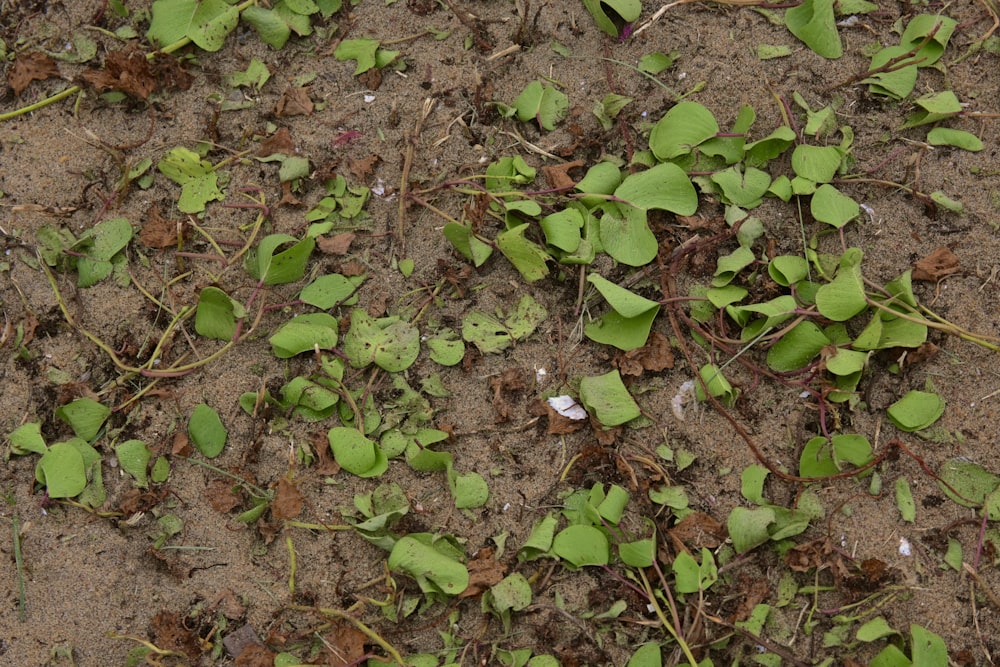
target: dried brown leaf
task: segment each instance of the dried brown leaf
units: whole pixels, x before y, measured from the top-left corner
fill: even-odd
[[[150,633],[153,643],[159,648],[182,653],[190,659],[196,659],[202,652],[198,638],[195,632],[185,627],[183,617],[177,613],[162,611],[154,616],[150,623]]]
[[[354,627],[344,624],[335,624],[333,629],[324,635],[324,643],[328,650],[325,664],[331,667],[346,667],[361,664],[366,656],[365,644],[368,640],[366,635]]]
[[[364,181],[373,173],[376,166],[381,162],[381,158],[377,155],[373,154],[365,158],[356,159],[348,158],[347,163],[348,170],[359,180]]]
[[[469,583],[467,588],[458,597],[477,597],[490,587],[499,583],[505,577],[505,567],[494,558],[495,549],[488,547],[479,550],[475,556],[468,562],[467,567],[469,574]]]
[[[296,149],[288,127],[282,127],[269,137],[263,140],[257,153],[257,157],[267,157],[277,154],[292,156],[296,153]]]
[[[343,232],[330,237],[324,236],[317,237],[317,246],[324,254],[343,255],[347,254],[353,241],[356,237],[356,234],[349,232]]]
[[[273,667],[276,654],[271,651],[267,648],[261,645],[249,645],[236,658],[234,664],[238,667]]]
[[[33,81],[46,79],[61,76],[54,60],[45,53],[36,51],[20,55],[7,73],[7,81],[17,96]]]
[[[176,246],[189,234],[189,224],[184,219],[167,219],[163,217],[158,206],[154,204],[148,211],[146,220],[140,232],[139,237],[140,242],[148,247],[159,249]]]
[[[936,282],[947,276],[959,271],[961,265],[958,258],[949,248],[941,246],[916,263],[912,273],[912,280]]]
[[[277,102],[275,109],[275,113],[278,117],[301,115],[310,115],[313,111],[314,105],[309,97],[309,87],[298,87],[290,86],[284,92]]]
[[[233,492],[233,482],[220,479],[212,479],[205,487],[203,493],[204,497],[215,511],[222,513],[228,513],[243,502],[239,494]]]
[[[722,524],[709,515],[699,512],[694,512],[688,515],[669,530],[670,537],[689,548],[696,549],[705,548],[714,549],[721,545],[726,538],[726,531]]]
[[[645,346],[618,354],[613,363],[618,367],[622,375],[640,376],[645,371],[658,372],[675,367],[675,359],[668,338],[657,332],[652,332]]]
[[[157,79],[150,62],[144,54],[135,50],[127,51],[111,51],[107,55],[103,69],[89,69],[83,72],[82,78],[100,91],[115,90],[146,101],[157,88]]]
[[[576,182],[568,173],[570,169],[581,167],[585,165],[585,160],[579,159],[571,162],[567,162],[555,165],[542,166],[541,170],[550,188],[557,190],[571,189],[575,186]]]
[[[296,484],[286,477],[282,477],[278,482],[276,495],[274,500],[271,505],[272,516],[279,521],[283,521],[296,518],[301,513],[303,506],[303,496]]]

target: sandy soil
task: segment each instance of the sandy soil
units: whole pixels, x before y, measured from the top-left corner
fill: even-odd
[[[136,502],[133,481],[115,466],[111,441],[100,440],[107,501],[95,512],[45,498],[34,482],[35,456],[10,456],[0,470],[3,611],[0,615],[0,665],[120,665],[144,641],[188,656],[162,658],[163,664],[271,665],[271,652],[290,651],[309,664],[342,665],[385,652],[347,624],[309,608],[348,610],[405,656],[426,651],[460,664],[499,664],[496,649],[528,648],[569,665],[623,664],[643,641],[663,641],[665,663],[685,662],[629,583],[598,567],[570,571],[550,560],[520,563],[515,556],[534,523],[574,489],[615,482],[632,491],[629,522],[654,515],[664,538],[675,519],[645,498],[648,488],[664,482],[647,462],[660,444],[695,454],[695,463],[681,472],[661,461],[673,483],[686,487],[692,508],[724,524],[731,509],[742,504],[740,472],[758,460],[734,428],[710,406],[688,406],[684,422],[675,418],[670,401],[693,372],[675,346],[675,367],[636,378],[631,387],[653,426],[624,430],[613,444],[599,445],[592,428],[551,436],[531,408],[532,400],[563,382],[611,371],[612,350],[578,338],[576,274],[528,284],[499,256],[470,272],[443,237],[444,217],[414,202],[406,209],[404,244],[395,243],[401,178],[410,146],[409,187],[416,190],[477,173],[500,156],[521,155],[536,167],[580,159],[582,165],[644,149],[649,127],[674,103],[671,93],[626,66],[652,51],[679,52],[679,61],[658,80],[710,108],[725,128],[745,103],[758,113],[750,138],[761,138],[783,122],[779,100],[798,92],[814,109],[835,102],[838,123],[853,127],[856,164],[877,178],[946,193],[964,204],[964,215],[931,209],[898,189],[870,183],[844,187],[872,213],[844,229],[844,242],[864,250],[865,277],[884,284],[942,245],[959,258],[960,270],[939,283],[917,283],[917,297],[956,325],[997,337],[1000,257],[1000,124],[994,116],[959,121],[986,144],[980,153],[925,146],[923,129],[897,130],[911,104],[880,100],[858,84],[828,89],[868,66],[872,44],[899,42],[892,25],[910,5],[891,3],[842,32],[846,54],[836,62],[820,58],[755,9],[693,4],[674,8],[637,37],[617,42],[599,32],[580,2],[443,2],[365,0],[327,22],[325,31],[273,51],[242,25],[218,53],[183,49],[190,87],[156,91],[150,101],[106,102],[95,90],[0,124],[0,304],[8,327],[0,352],[0,435],[36,419],[49,443],[72,435],[53,409],[81,395],[117,408],[108,422],[120,440],[137,438],[171,459],[170,478]],[[200,288],[218,282],[245,300],[256,285],[243,270],[133,241],[127,249],[131,279],[78,290],[73,274],[54,273],[70,322],[44,272],[31,262],[42,228],[65,228],[77,235],[102,220],[124,216],[139,231],[158,212],[174,221],[179,188],[156,171],[150,187],[115,191],[125,168],[209,140],[213,163],[229,157],[226,204],[240,203],[240,189],[259,188],[272,208],[266,231],[302,236],[305,212],[323,196],[320,175],[336,173],[379,190],[367,204],[369,219],[345,254],[313,253],[311,274],[365,268],[359,303],[376,316],[431,305],[425,320],[457,327],[468,311],[507,308],[528,293],[550,313],[534,334],[502,354],[468,356],[464,365],[441,367],[424,354],[404,375],[413,387],[437,373],[451,396],[429,399],[435,425],[449,429],[456,470],[481,472],[491,494],[484,508],[456,511],[443,473],[417,473],[398,461],[377,481],[297,462],[294,452],[336,423],[292,420],[283,429],[242,412],[240,394],[281,384],[315,364],[309,355],[278,362],[266,338],[301,305],[266,311],[249,337],[200,371],[163,380],[130,403],[152,380],[126,376],[81,330],[92,332],[130,363],[142,363],[165,328],[164,315],[136,285],[178,307],[195,304]],[[995,559],[989,539],[981,556],[978,514],[947,499],[929,472],[963,456],[995,471],[999,367],[994,352],[934,331],[939,353],[894,375],[886,359],[874,358],[861,384],[865,405],[839,414],[844,431],[865,434],[880,453],[899,437],[918,458],[891,456],[877,466],[884,492],[872,497],[868,479],[841,479],[813,486],[825,514],[793,542],[823,550],[822,567],[793,573],[774,549],[763,547],[729,562],[696,620],[696,602],[684,606],[691,642],[716,664],[752,664],[758,643],[731,633],[718,619],[742,620],[741,600],[775,605],[762,637],[791,661],[865,664],[884,643],[852,645],[857,625],[836,647],[826,632],[838,626],[830,611],[857,601],[860,622],[879,614],[901,632],[916,622],[946,639],[953,664],[985,665],[1000,651]],[[251,527],[236,521],[248,499],[222,512],[215,508],[227,477],[172,455],[194,405],[214,406],[230,431],[226,450],[212,464],[268,490],[293,477],[305,503],[298,522],[333,525],[355,514],[352,498],[388,480],[400,484],[414,508],[398,530],[458,535],[469,559],[491,548],[503,570],[521,572],[533,583],[534,603],[515,617],[509,633],[471,597],[424,609],[394,624],[370,601],[403,600],[420,592],[404,575],[386,579],[386,552],[354,534],[283,526],[270,515]],[[732,378],[744,391],[732,414],[774,465],[793,468],[799,446],[819,431],[815,402],[737,368]],[[939,68],[921,70],[916,94],[949,89],[978,112],[1000,113],[1000,57],[987,51],[960,57],[989,27],[982,2],[962,1],[946,8],[960,25]],[[88,27],[103,2],[3,3],[0,32],[9,52],[59,51],[76,30],[97,39],[100,57],[122,43]],[[568,119],[551,132],[500,117],[491,101],[508,102],[540,76],[558,82],[571,101]],[[948,405],[932,440],[900,433],[885,419],[885,407],[930,381]],[[407,68],[362,80],[330,54],[343,36],[396,40]],[[253,160],[262,140],[284,127],[314,173],[283,205],[276,164]],[[776,254],[802,252],[794,205],[769,201],[757,211]],[[223,245],[242,242],[258,211],[214,202],[199,224]],[[190,322],[165,352],[164,363],[211,354],[222,345],[196,337]],[[70,84],[52,78],[0,96],[0,113],[40,100]],[[257,57],[273,74],[260,91],[232,91],[224,81]],[[610,91],[635,98],[608,132],[590,110]],[[681,293],[701,282],[729,241],[674,275]],[[445,188],[424,195],[436,209],[460,219],[469,197]],[[949,537],[961,544],[966,563],[980,562],[979,583],[943,564]],[[152,551],[159,517],[170,512],[184,521],[169,550]],[[664,248],[677,247],[694,232],[666,215],[656,229]],[[777,504],[792,507],[803,487],[770,477],[764,494]],[[899,478],[908,480],[916,502],[916,522],[902,520],[892,489]],[[13,526],[20,525],[27,618],[20,620]],[[824,587],[817,598],[801,593],[780,607],[782,577]],[[285,91],[305,84],[313,111],[291,116]],[[243,627],[265,647],[254,654],[220,642]],[[791,44],[788,57],[758,60],[758,44]],[[266,304],[290,302],[301,284],[268,289]],[[59,63],[63,79],[75,82],[94,63]],[[397,396],[384,374],[373,389],[381,403]],[[618,599],[627,605],[617,620],[594,620]],[[107,11],[98,25],[112,32],[126,22]],[[193,234],[188,250],[211,254],[203,235]],[[653,329],[678,343],[666,316]],[[699,215],[710,218],[721,209],[705,197]],[[408,280],[396,267],[402,257],[415,261]],[[624,280],[626,268],[604,265],[605,275]],[[31,333],[22,350],[13,339],[19,326]],[[839,565],[851,570],[850,586],[832,571]],[[665,541],[660,554],[667,564],[677,546]],[[444,40],[426,35],[426,26],[451,32]],[[247,103],[243,109],[219,111],[221,101]],[[655,277],[643,293],[660,299]],[[429,299],[444,276],[458,277]],[[644,21],[659,5],[646,2]]]

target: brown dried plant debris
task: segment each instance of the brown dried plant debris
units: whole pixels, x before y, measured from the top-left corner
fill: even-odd
[[[279,117],[302,115],[311,115],[314,109],[314,105],[309,96],[309,87],[299,87],[289,86],[284,92],[276,104],[275,109],[275,114]]]
[[[293,519],[297,517],[301,514],[303,508],[304,498],[298,487],[293,481],[286,477],[282,477],[277,484],[277,490],[275,498],[271,505],[271,510],[273,518],[278,521],[284,521]]]
[[[586,420],[575,420],[561,414],[546,401],[536,396],[528,405],[528,412],[533,415],[540,417],[545,417],[547,422],[546,433],[549,435],[559,435],[572,433],[581,429],[588,423]]]
[[[242,504],[242,499],[240,495],[233,490],[233,482],[221,479],[215,479],[208,482],[203,493],[204,497],[215,511],[225,514]]]
[[[343,623],[336,623],[323,637],[328,653],[324,664],[330,667],[346,667],[359,664],[364,661],[367,654],[366,647],[367,639],[366,635],[356,628]]]
[[[190,659],[194,659],[201,655],[202,650],[196,633],[185,626],[183,617],[178,613],[162,611],[153,616],[150,626],[150,633],[153,644],[162,649],[183,653]]]
[[[489,546],[479,550],[467,565],[470,577],[468,587],[461,593],[459,597],[478,597],[486,590],[500,582],[505,576],[505,567],[495,559],[495,550]]]
[[[99,91],[115,90],[139,99],[145,100],[160,88],[170,88],[187,89],[191,84],[192,77],[170,56],[159,56],[151,61],[147,55],[137,50],[110,51],[106,57],[103,69],[94,68],[84,71],[82,78]]]
[[[586,164],[584,160],[580,159],[556,165],[543,166],[541,170],[550,188],[557,190],[567,190],[573,188],[577,182],[567,173],[573,168],[582,167]]]
[[[263,158],[278,154],[291,156],[296,154],[297,150],[288,127],[282,127],[273,134],[263,140],[257,153],[257,157]]]
[[[8,82],[15,94],[19,96],[32,81],[43,80],[61,76],[54,60],[45,53],[35,51],[19,56],[8,72],[7,77]]]
[[[641,376],[645,371],[656,372],[674,368],[675,360],[668,338],[657,332],[652,332],[645,346],[637,349],[621,353],[616,356],[612,363],[618,368],[622,375]]]
[[[140,242],[145,246],[156,249],[162,249],[176,246],[188,236],[190,231],[188,223],[183,219],[168,219],[163,217],[158,206],[154,204],[147,212],[147,216],[139,235]]]
[[[912,273],[912,280],[936,282],[947,276],[957,272],[960,268],[959,258],[946,247],[942,246],[937,248],[931,253],[917,262]]]
[[[495,423],[502,423],[511,420],[514,407],[508,402],[508,396],[524,390],[527,386],[525,379],[526,372],[524,369],[510,368],[505,370],[501,374],[490,379],[489,383],[493,393],[492,403],[495,411]]]
[[[349,232],[344,232],[330,236],[321,236],[317,238],[317,246],[324,254],[341,255],[345,255],[349,252],[351,244],[356,239],[356,234]]]

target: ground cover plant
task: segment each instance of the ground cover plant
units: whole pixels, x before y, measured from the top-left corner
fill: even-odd
[[[114,0],[107,2],[3,5],[0,35],[7,87],[0,101],[0,235],[3,487],[8,612],[0,618],[0,655],[21,664],[298,665],[957,665],[993,664],[996,630],[1000,478],[993,454],[997,392],[997,235],[1000,225],[998,12],[993,0],[957,4],[806,1],[789,7],[752,3],[526,2]]]

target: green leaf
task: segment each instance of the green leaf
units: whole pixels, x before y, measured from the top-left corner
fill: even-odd
[[[510,610],[515,611],[520,611],[528,607],[532,600],[532,592],[530,584],[521,573],[516,572],[509,575],[490,588],[491,606],[498,612]]]
[[[619,543],[619,556],[623,563],[631,567],[650,567],[654,561],[655,557],[656,544],[653,539],[643,539],[638,541]]]
[[[934,667],[949,664],[949,656],[945,642],[940,636],[916,624],[911,624],[910,628],[911,638],[911,655],[913,667]]]
[[[228,432],[224,426],[217,412],[205,403],[201,403],[195,407],[189,420],[188,429],[189,437],[195,448],[208,458],[215,458],[221,453],[227,440]]]
[[[115,453],[122,470],[134,478],[139,488],[148,488],[147,467],[152,456],[152,452],[143,441],[132,439],[118,444],[115,448]]]
[[[884,617],[879,616],[864,623],[857,631],[856,637],[859,641],[872,642],[895,635],[898,636],[900,633],[890,627]]]
[[[736,165],[726,170],[714,173],[709,179],[721,189],[723,203],[731,204],[746,209],[753,208],[761,204],[762,198],[767,191],[771,183],[770,174],[750,166],[741,171]]]
[[[375,442],[362,435],[357,429],[342,426],[331,428],[328,432],[328,440],[336,461],[344,470],[363,478],[378,476],[388,468],[388,460],[384,453]]]
[[[399,539],[393,547],[388,559],[388,567],[393,571],[406,574],[414,578],[425,592],[437,592],[452,596],[460,594],[469,586],[469,574],[467,568],[447,551],[438,546],[443,540],[434,541],[434,537],[427,534],[410,534]]]
[[[954,116],[962,112],[962,106],[956,95],[951,91],[946,90],[938,93],[929,93],[914,100],[919,109],[908,116],[906,121],[899,129],[904,129],[937,122]]]
[[[607,301],[613,310],[605,315],[599,320],[588,323],[585,328],[585,334],[594,341],[615,346],[619,349],[626,351],[642,347],[646,343],[653,321],[659,310],[659,303],[640,296],[607,280],[596,274],[589,274],[587,280],[593,284]]]
[[[543,85],[540,81],[536,80],[527,85],[513,103],[518,119],[523,122],[536,120],[541,128],[550,131],[555,130],[555,125],[565,117],[568,109],[568,99],[566,95],[549,84]]]
[[[354,276],[349,278],[335,273],[319,276],[301,291],[298,298],[308,304],[323,310],[330,310],[340,305],[352,306],[357,303],[357,290],[366,277],[362,276]]]
[[[585,8],[592,16],[599,29],[614,37],[618,37],[621,27],[638,19],[641,13],[642,5],[640,0],[583,0]]]
[[[836,59],[842,55],[843,51],[842,43],[836,25],[834,11],[834,0],[805,0],[800,4],[787,10],[785,14],[785,22],[790,32],[812,50],[825,58]]]
[[[854,200],[843,194],[833,186],[829,184],[822,184],[812,196],[810,208],[813,217],[817,220],[829,224],[838,229],[850,221],[858,217],[860,213],[860,207]]]
[[[661,646],[656,642],[649,642],[639,647],[633,654],[626,665],[626,667],[663,667]]]
[[[816,292],[816,304],[821,314],[825,317],[838,322],[847,320],[864,310],[867,304],[864,291],[863,281],[860,265],[863,255],[862,251],[858,248],[849,248],[841,258],[836,276],[832,282],[822,285]]]
[[[554,515],[548,514],[537,521],[533,526],[528,538],[518,552],[518,560],[535,560],[550,551],[558,521]]]
[[[797,175],[817,184],[828,183],[834,178],[840,166],[843,156],[842,150],[836,146],[826,146],[822,147],[800,144],[794,150],[792,156],[792,168]]]
[[[221,200],[225,197],[218,187],[218,176],[210,162],[204,160],[196,153],[184,147],[175,147],[158,164],[158,169],[167,177],[182,186],[182,193],[177,203],[179,210],[185,213],[198,213],[204,210],[209,201]]]
[[[806,366],[811,360],[817,356],[824,347],[830,343],[829,339],[819,327],[813,322],[807,320],[801,322],[789,331],[768,350],[767,357],[767,365],[774,370],[781,372],[793,371]]]
[[[770,540],[769,528],[776,522],[774,509],[767,507],[751,509],[736,506],[730,513],[727,522],[728,532],[733,542],[733,546],[738,554],[744,553]]]
[[[336,346],[338,338],[339,322],[336,318],[326,313],[312,313],[298,316],[283,324],[269,339],[274,355],[281,359],[291,358],[295,355],[316,350],[329,350]]]
[[[581,197],[581,201],[586,207],[592,208],[608,200],[606,195],[611,195],[622,182],[621,170],[613,162],[599,162],[591,167],[584,176],[575,186],[575,190],[586,195],[598,195]]]
[[[78,273],[78,287],[89,287],[109,276],[114,269],[115,262],[123,258],[120,253],[132,238],[133,232],[130,222],[122,217],[101,222],[85,232],[80,237],[72,246],[72,250],[83,254],[75,260]]]
[[[232,340],[235,333],[237,319],[245,316],[245,310],[242,305],[234,301],[222,290],[216,287],[210,286],[201,289],[195,317],[195,328],[197,333],[208,338],[227,341]]]
[[[274,10],[256,6],[250,6],[243,11],[242,18],[253,27],[262,41],[275,49],[280,49],[284,47],[291,35],[291,29],[287,22]]]
[[[489,489],[485,480],[478,472],[471,472],[463,474],[457,474],[449,472],[448,479],[451,492],[455,500],[456,509],[472,509],[480,507],[486,504],[489,498]]]
[[[303,418],[309,421],[318,421],[329,418],[333,413],[339,401],[340,394],[329,386],[299,376],[294,378],[281,388],[282,399],[281,404],[284,410],[292,409],[292,414]]]
[[[926,428],[935,422],[943,414],[945,407],[945,401],[937,394],[923,391],[911,390],[888,408],[887,414],[896,427],[905,432],[910,432]]]
[[[161,47],[172,44],[186,37],[205,51],[217,51],[221,49],[228,35],[236,26],[239,20],[239,9],[221,0],[156,0],[151,7],[151,19],[147,37]]]
[[[607,565],[610,560],[610,549],[608,539],[603,531],[593,526],[585,525],[570,525],[555,535],[552,546],[553,553],[575,567],[591,565]]]
[[[796,141],[796,133],[784,124],[777,128],[767,136],[757,141],[745,145],[744,152],[748,164],[760,167],[782,154],[790,146]]]
[[[640,208],[609,202],[599,207],[603,212],[599,222],[600,241],[605,251],[614,259],[629,266],[642,266],[651,262],[656,256],[658,249],[658,242],[648,226],[646,212]]]
[[[26,455],[31,453],[43,454],[48,450],[40,431],[40,422],[29,422],[22,425],[9,434],[8,438],[11,444],[11,453],[18,455]]]
[[[286,234],[271,234],[263,238],[255,249],[248,253],[244,265],[249,274],[256,280],[261,280],[266,285],[284,284],[297,281],[303,277],[309,257],[315,245],[315,239],[307,236],[300,240]],[[279,248],[287,243],[291,246],[279,252]]]
[[[915,63],[907,66],[900,66],[887,72],[879,72],[861,81],[869,85],[869,90],[873,93],[883,95],[897,99],[902,99],[908,96],[914,89],[918,73],[918,67]],[[869,70],[875,70],[884,66],[891,60],[906,55],[911,51],[911,47],[904,45],[886,47],[874,54]],[[912,63],[913,59],[902,60],[900,64]]]
[[[617,369],[600,376],[591,376],[582,378],[580,382],[580,401],[589,414],[593,415],[604,427],[613,427],[627,422],[641,415],[640,409],[624,385]]]
[[[936,127],[929,132],[927,136],[928,142],[932,145],[939,146],[943,145],[952,146],[972,152],[977,152],[983,150],[983,143],[978,137],[971,133],[965,131],[941,127]]]
[[[898,508],[902,519],[907,522],[914,523],[916,518],[916,507],[909,484],[904,477],[898,477],[895,483],[895,496]]]
[[[643,55],[639,60],[638,67],[639,71],[652,75],[656,75],[672,67],[680,55],[678,51],[672,51],[669,55],[662,52],[655,52]]]
[[[620,113],[623,108],[633,101],[633,98],[627,97],[613,93],[609,93],[600,101],[595,103],[593,113],[606,131],[611,130],[613,126],[613,121]]]
[[[465,347],[463,342],[453,330],[447,328],[441,330],[438,334],[427,339],[427,344],[431,360],[444,366],[455,366],[463,360],[465,353]]]
[[[55,409],[55,415],[70,426],[77,436],[88,442],[93,441],[96,437],[104,423],[111,413],[109,408],[87,397],[82,397]]]
[[[700,368],[700,374],[710,394],[725,405],[731,406],[735,401],[738,396],[738,392],[734,389],[718,367],[713,364],[706,364]],[[702,402],[707,401],[707,396],[701,382],[696,382],[695,387],[695,394],[697,399]]]
[[[87,476],[85,462],[80,449],[71,441],[53,444],[40,458],[36,465],[36,480],[46,486],[46,492],[50,498],[69,498],[79,495],[87,487]]]
[[[713,114],[704,106],[695,102],[683,101],[674,106],[659,120],[650,133],[649,147],[660,162],[691,153],[695,147],[719,133],[719,126]],[[680,213],[685,216],[692,213]]]
[[[792,255],[782,255],[772,259],[768,265],[768,273],[773,280],[781,286],[786,287],[805,279],[808,274],[808,264],[804,257]]]
[[[494,248],[478,238],[469,226],[449,221],[445,226],[443,231],[446,238],[455,248],[463,256],[477,267],[482,266],[491,255]]]
[[[718,257],[717,266],[712,283],[713,287],[719,288],[728,285],[742,269],[748,266],[756,260],[755,256],[751,248],[741,245],[730,254]]]
[[[982,505],[988,495],[1000,487],[1000,476],[993,474],[977,463],[956,458],[945,462],[938,471],[938,483],[943,492],[954,501],[966,507],[977,507]]]
[[[954,213],[960,214],[964,212],[964,207],[962,203],[953,199],[952,199],[940,191],[935,191],[930,193],[930,198],[938,205]]]
[[[681,168],[674,164],[667,162],[627,176],[615,191],[614,196],[640,209],[659,209],[669,211],[679,215],[691,215],[696,212],[698,204],[697,194],[690,180]]]
[[[378,322],[362,309],[354,309],[351,313],[351,321],[350,328],[344,338],[343,349],[353,367],[362,368],[372,363],[389,372],[398,372],[410,367],[418,358],[420,346],[420,335],[418,329],[410,323],[390,317]]]
[[[334,51],[334,56],[338,61],[355,60],[357,64],[353,74],[356,76],[376,67],[376,53],[380,44],[380,40],[361,38],[359,39],[342,39]]]
[[[929,67],[940,59],[957,25],[956,21],[950,17],[939,14],[922,14],[913,18],[907,25],[901,37],[901,45],[911,48],[915,47],[933,33],[931,39],[917,52],[916,58],[923,60],[917,66],[922,67]]]
[[[534,282],[548,275],[548,267],[546,263],[550,258],[549,254],[539,245],[525,238],[525,233],[529,227],[526,222],[503,232],[496,237],[496,242],[499,249],[528,282]]]

